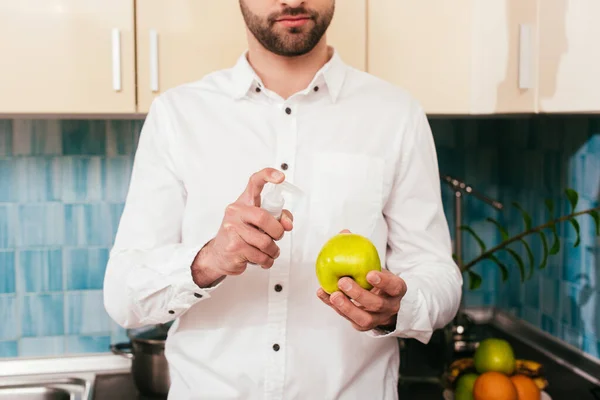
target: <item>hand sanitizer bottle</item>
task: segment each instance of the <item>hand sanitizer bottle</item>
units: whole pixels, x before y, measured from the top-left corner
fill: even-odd
[[[278,220],[280,219],[285,202],[282,192],[286,192],[293,196],[301,197],[303,193],[299,188],[288,182],[285,181],[279,184],[267,183],[264,189],[261,204],[261,208],[263,208]]]

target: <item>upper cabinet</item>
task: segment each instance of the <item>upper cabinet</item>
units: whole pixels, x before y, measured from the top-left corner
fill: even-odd
[[[327,42],[334,47],[344,62],[360,70],[366,71],[367,22],[367,0],[341,0],[336,2],[336,7],[333,19],[327,33]]]
[[[539,112],[600,112],[600,26],[598,22],[600,14],[600,0],[540,0],[540,64],[539,87]]]
[[[348,64],[373,74],[404,88],[420,101],[427,113],[441,115],[471,115],[521,113],[600,112],[600,25],[597,21],[600,10],[599,0],[337,0],[334,18],[327,34],[328,41]],[[201,79],[209,73],[232,66],[247,47],[246,28],[237,0],[0,0],[0,114],[114,114],[147,113],[155,97],[173,87]]]
[[[92,1],[70,0],[0,0],[0,56],[0,113],[131,113],[136,111],[135,92],[134,16],[134,0],[112,0]]]
[[[488,0],[482,1],[460,0],[449,2],[445,0],[379,0],[369,2],[368,19],[368,71],[404,88],[420,101],[427,112],[433,114],[476,114],[534,112],[536,108],[535,97],[536,70],[537,0]]]
[[[149,110],[152,100],[161,93],[176,86],[201,79],[205,75],[219,69],[232,67],[247,47],[245,26],[238,1],[194,0],[138,0],[136,5],[137,9],[138,101],[139,112],[145,113]]]

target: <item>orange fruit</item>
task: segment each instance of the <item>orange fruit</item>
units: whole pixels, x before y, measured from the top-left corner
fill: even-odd
[[[532,379],[524,375],[513,375],[510,379],[517,391],[518,395],[518,400],[541,400],[541,392],[539,388]]]
[[[513,383],[507,375],[493,371],[482,373],[474,383],[473,392],[473,396],[474,400],[519,400],[518,393]]]

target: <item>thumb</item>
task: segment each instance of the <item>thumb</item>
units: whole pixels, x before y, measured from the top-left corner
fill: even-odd
[[[285,175],[281,172],[273,168],[264,168],[251,176],[245,189],[238,199],[240,201],[247,205],[260,207],[260,199],[261,193],[266,183],[280,183],[285,179]]]

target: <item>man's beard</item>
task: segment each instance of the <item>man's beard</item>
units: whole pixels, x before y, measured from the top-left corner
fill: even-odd
[[[244,0],[240,0],[240,7],[245,21],[250,31],[265,49],[277,55],[291,57],[303,55],[311,51],[319,42],[327,30],[333,17],[335,7],[332,5],[331,9],[322,15],[313,10],[308,10],[304,7],[291,8],[287,7],[281,11],[270,15],[265,20],[251,12],[245,5]],[[308,30],[304,27],[291,27],[280,33],[276,31],[277,20],[284,16],[296,16],[298,15],[307,15],[312,22],[313,27]]]

